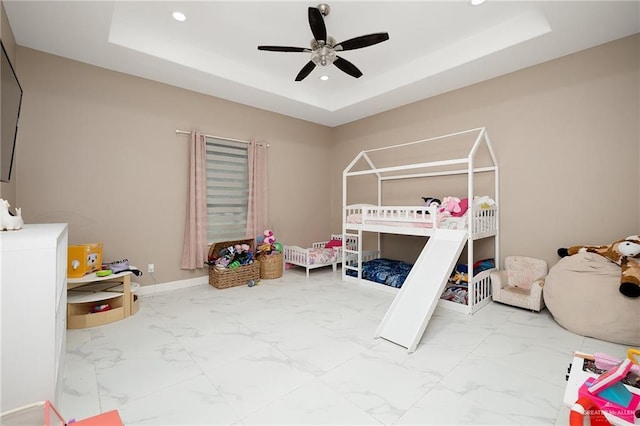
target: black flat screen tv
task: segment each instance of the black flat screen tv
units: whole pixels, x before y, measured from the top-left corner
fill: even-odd
[[[15,146],[17,137],[18,125],[23,92],[8,56],[3,43],[0,41],[2,53],[0,61],[0,72],[1,76],[0,89],[0,182],[10,182],[14,163]]]

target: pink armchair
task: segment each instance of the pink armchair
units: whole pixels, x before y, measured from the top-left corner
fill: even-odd
[[[543,260],[522,256],[506,256],[504,270],[495,271],[490,274],[492,285],[492,296],[494,301],[539,312],[545,307],[544,300],[542,295],[545,278],[548,272],[547,263]]]

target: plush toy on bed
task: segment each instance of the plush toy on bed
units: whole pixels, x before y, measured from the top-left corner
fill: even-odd
[[[473,202],[474,206],[479,206],[479,208],[483,209],[487,209],[495,205],[495,201],[491,198],[488,196],[474,196]]]
[[[640,235],[633,235],[621,240],[616,241],[608,245],[594,246],[585,245],[566,248],[559,248],[557,252],[560,257],[570,256],[580,252],[587,252],[599,254],[621,267],[621,277],[619,291],[624,295],[630,297],[640,297]]]
[[[441,203],[440,199],[431,197],[420,197],[424,200],[425,204],[426,207],[430,207],[435,204],[437,206],[439,206]]]
[[[441,213],[449,214],[455,217],[460,217],[464,215],[468,208],[468,198],[459,199],[458,197],[448,196],[444,197],[438,211]]]

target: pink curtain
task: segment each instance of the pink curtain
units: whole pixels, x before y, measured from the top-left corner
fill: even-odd
[[[251,140],[249,144],[248,151],[249,189],[248,208],[246,238],[255,239],[258,235],[262,235],[267,226],[268,220],[268,193],[267,176],[268,178],[267,152],[268,148],[266,144]]]
[[[184,242],[181,268],[191,270],[204,267],[208,257],[207,236],[207,200],[206,177],[206,157],[205,136],[197,132],[192,132],[189,145],[188,196],[186,218],[185,223]]]

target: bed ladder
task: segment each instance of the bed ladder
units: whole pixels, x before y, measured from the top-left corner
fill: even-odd
[[[344,229],[342,237],[344,245],[342,251],[343,255],[342,264],[342,275],[344,280],[347,270],[354,270],[358,273],[356,275],[358,280],[362,279],[362,231],[358,229],[356,234],[352,231],[348,232]],[[355,249],[349,249],[347,243],[350,238],[355,239],[357,243]],[[354,258],[356,261],[352,262]],[[350,259],[350,261],[346,260]]]
[[[415,350],[422,336],[433,313],[450,275],[467,241],[467,234],[466,230],[437,229],[428,241],[381,322],[374,337],[381,337],[406,348],[411,352]]]

